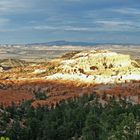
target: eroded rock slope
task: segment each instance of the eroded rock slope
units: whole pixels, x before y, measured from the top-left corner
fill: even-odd
[[[140,80],[140,70],[139,65],[136,61],[132,60],[131,59],[129,55],[117,54],[119,53],[112,52],[105,50],[100,50],[96,51],[94,50],[92,51],[86,51],[75,54],[71,59],[66,60],[62,60],[60,66],[58,67],[59,71],[59,73],[56,73],[52,75],[46,77],[46,79],[57,80],[57,79],[68,80],[75,80],[88,83],[119,83],[128,82],[134,80]]]

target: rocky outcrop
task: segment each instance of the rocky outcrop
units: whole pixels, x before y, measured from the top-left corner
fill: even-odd
[[[108,51],[106,50],[102,50],[98,51],[92,50],[94,51],[86,51],[75,54],[71,59],[61,61],[61,66],[60,64],[59,69],[61,70],[61,74],[60,72],[54,75],[47,76],[46,78],[49,79],[54,79],[77,80],[84,82],[93,83],[119,83],[127,81],[136,80],[140,80],[140,69],[136,67],[133,65],[132,64],[136,63],[133,59],[132,61],[129,55],[120,54],[113,52]]]
[[[91,51],[87,52],[84,52],[76,54],[76,55],[69,60],[65,60],[61,62],[62,65],[60,66],[63,72],[68,73],[77,73],[79,70],[80,74],[82,70],[85,72],[91,72],[95,70],[104,70],[114,68],[131,67],[131,60],[129,55],[118,54],[114,52],[104,51]]]
[[[33,73],[36,74],[40,74],[46,72],[46,70],[44,69],[36,69],[36,71],[35,69]]]

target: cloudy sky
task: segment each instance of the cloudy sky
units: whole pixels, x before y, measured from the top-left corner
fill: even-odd
[[[0,0],[0,43],[22,43],[45,42],[59,40],[76,41],[80,41],[104,43],[135,43],[140,44],[140,0]]]

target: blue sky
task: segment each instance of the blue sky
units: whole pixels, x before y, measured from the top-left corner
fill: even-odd
[[[92,42],[105,43],[135,43],[140,44],[140,0],[0,0],[0,43],[21,43],[44,42],[53,41],[57,40],[78,41]]]

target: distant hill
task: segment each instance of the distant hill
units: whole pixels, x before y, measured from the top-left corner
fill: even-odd
[[[66,45],[77,46],[88,46],[99,45],[99,43],[89,42],[77,42],[69,41],[61,40],[59,41],[54,41],[41,43],[37,43],[27,44],[28,45],[40,45],[53,46],[62,46]]]
[[[41,45],[48,46],[62,46],[66,45],[73,46],[88,46],[103,45],[126,45],[127,46],[132,45],[136,45],[136,46],[140,44],[131,44],[127,43],[129,44],[124,43],[126,44],[122,43],[104,43],[90,42],[75,41],[67,41],[63,40],[59,40],[57,41],[53,41],[41,43],[37,43],[25,44],[28,45],[38,45],[43,46]]]

